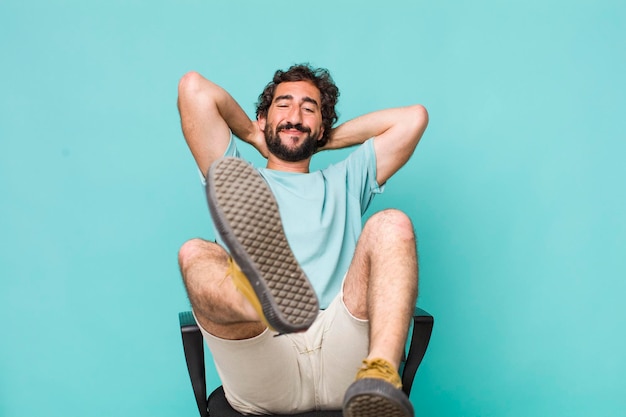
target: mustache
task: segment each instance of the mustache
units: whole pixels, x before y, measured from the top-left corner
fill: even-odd
[[[287,130],[294,129],[299,131],[303,133],[311,133],[311,129],[305,126],[300,123],[294,124],[293,124],[289,122],[286,123],[278,126],[276,130],[276,134],[283,130]]]

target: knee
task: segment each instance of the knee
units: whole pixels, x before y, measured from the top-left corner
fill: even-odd
[[[387,209],[373,215],[367,222],[364,229],[384,237],[402,240],[415,240],[415,234],[412,222],[408,216],[402,211],[395,209]]]
[[[193,262],[193,260],[199,258],[202,254],[206,252],[208,242],[198,238],[194,238],[185,242],[179,250],[178,255],[178,261],[181,271],[185,270],[186,266]]]

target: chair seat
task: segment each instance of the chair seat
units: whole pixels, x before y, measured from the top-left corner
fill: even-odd
[[[191,312],[187,311],[179,313],[179,321],[186,361],[200,417],[243,417],[244,415],[234,410],[227,401],[222,386],[218,387],[207,397],[204,349],[202,334]],[[434,322],[433,316],[416,306],[413,317],[413,327],[410,337],[409,350],[401,366],[400,373],[402,379],[403,391],[409,396],[416,372],[423,358],[429,343]],[[342,417],[342,410],[326,410],[324,411],[313,411],[288,415],[281,415],[281,417]]]
[[[210,417],[251,417],[240,413],[232,408],[226,399],[224,391],[222,386],[220,386],[211,393],[208,399],[208,408]],[[295,414],[281,414],[280,417],[342,417],[342,410],[324,410],[322,411],[313,411]]]

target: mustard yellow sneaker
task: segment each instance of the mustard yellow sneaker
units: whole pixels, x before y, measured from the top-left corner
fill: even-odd
[[[402,383],[397,370],[387,361],[383,359],[376,358],[371,360],[364,360],[363,365],[357,373],[356,380],[348,389],[344,398],[343,413],[344,417],[414,417],[413,407],[406,395],[402,390]]]
[[[319,314],[319,303],[313,288],[292,252],[285,235],[276,201],[268,185],[255,168],[239,158],[226,157],[218,160],[211,165],[207,177],[206,193],[210,212],[217,230],[228,249],[237,267],[230,270],[235,284],[257,310],[265,323],[279,333],[289,333],[307,330]]]
[[[237,289],[250,303],[258,314],[262,322],[272,330],[276,331],[266,320],[261,304],[252,287],[244,274],[235,262],[232,257],[228,257],[228,266],[226,275],[232,279],[232,281]]]

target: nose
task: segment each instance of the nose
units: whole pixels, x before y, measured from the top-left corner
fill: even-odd
[[[293,106],[290,110],[287,116],[287,121],[294,125],[302,122],[302,116],[301,109],[297,106]]]

